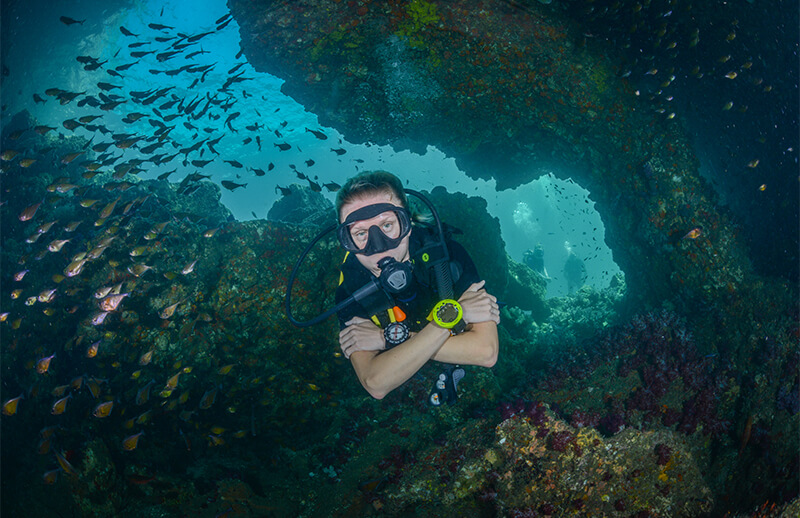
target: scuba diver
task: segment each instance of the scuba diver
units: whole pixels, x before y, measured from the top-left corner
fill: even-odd
[[[539,242],[536,246],[534,250],[528,249],[523,256],[523,263],[530,268],[540,276],[547,281],[551,280],[544,265],[544,252],[543,247]]]
[[[459,365],[493,366],[497,359],[499,346],[497,329],[500,319],[497,299],[486,291],[473,262],[464,248],[447,237],[433,205],[420,193],[404,188],[399,178],[385,171],[368,171],[349,179],[337,194],[336,203],[339,224],[326,229],[306,249],[291,274],[286,301],[287,316],[294,324],[302,326],[316,324],[336,312],[340,323],[339,343],[344,356],[349,359],[361,384],[373,398],[381,399],[413,377],[431,359],[448,365],[435,381],[429,397],[429,404],[436,406],[457,400],[456,385],[465,373]],[[292,316],[290,306],[291,286],[300,263],[313,245],[324,235],[336,229],[339,242],[346,252],[341,269],[334,308],[307,322],[299,322]],[[414,195],[423,201],[431,211],[435,224],[412,220],[406,193]]]
[[[585,265],[582,259],[579,258],[573,251],[568,241],[564,245],[568,255],[563,268],[564,276],[567,282],[568,293],[572,293],[583,286],[586,280],[587,276]]]

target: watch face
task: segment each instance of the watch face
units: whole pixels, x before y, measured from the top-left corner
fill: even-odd
[[[437,313],[440,320],[445,323],[450,323],[455,321],[458,316],[458,312],[454,305],[448,303],[442,306]]]
[[[403,323],[395,322],[388,325],[384,330],[384,334],[386,342],[391,345],[397,345],[407,340],[409,336],[409,328]]]
[[[387,334],[392,341],[396,341],[400,340],[404,337],[405,333],[401,327],[397,326],[393,326],[387,330]]]

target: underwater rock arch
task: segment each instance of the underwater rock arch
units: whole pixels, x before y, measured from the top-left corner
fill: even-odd
[[[563,16],[545,6],[534,3],[413,1],[409,2],[288,2],[229,0],[230,9],[240,24],[243,50],[252,66],[285,79],[283,90],[318,115],[321,123],[335,128],[353,142],[370,142],[421,151],[431,144],[455,158],[459,167],[473,177],[495,178],[500,189],[521,185],[564,163],[576,166],[578,182],[589,190],[606,225],[607,242],[626,277],[631,304],[656,306],[668,299],[688,314],[698,308],[713,308],[718,318],[736,320],[744,313],[753,318],[742,300],[765,297],[735,228],[716,205],[714,191],[699,177],[698,164],[679,116],[659,112],[632,90],[610,59],[579,44],[580,36]]]

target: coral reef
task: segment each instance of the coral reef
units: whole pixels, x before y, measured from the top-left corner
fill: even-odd
[[[386,509],[394,514],[425,505],[451,516],[477,515],[490,509],[502,516],[544,515],[567,511],[580,514],[583,510],[606,516],[630,516],[642,511],[657,515],[701,516],[713,508],[713,497],[699,470],[692,452],[693,446],[679,435],[669,431],[641,431],[630,428],[608,439],[590,427],[575,428],[560,419],[543,403],[529,403],[496,426],[493,434],[487,433],[488,423],[479,421],[449,434],[445,446],[436,445],[417,453],[417,462],[403,471],[396,487],[386,491]]]
[[[219,201],[219,187],[200,180],[189,197],[183,187],[109,171],[96,174],[70,156],[87,148],[86,140],[25,133],[15,145],[45,157],[26,169],[4,161],[0,264],[2,274],[3,462],[4,515],[53,516],[56,505],[80,515],[244,516],[340,516],[429,514],[534,516],[555,514],[686,515],[745,513],[773,516],[797,509],[798,437],[798,317],[791,286],[754,276],[734,230],[697,174],[687,137],[676,123],[661,124],[632,97],[608,60],[575,47],[566,23],[533,4],[521,13],[505,2],[231,2],[250,62],[286,78],[284,89],[353,141],[390,142],[398,148],[436,144],[474,176],[495,177],[501,189],[529,180],[554,163],[570,162],[606,217],[607,235],[626,276],[604,291],[584,289],[567,298],[543,302],[541,286],[506,256],[498,222],[487,215],[484,200],[435,188],[430,194],[446,222],[470,221],[469,235],[455,235],[473,256],[491,291],[512,304],[503,310],[500,360],[492,370],[469,367],[459,387],[459,404],[437,410],[426,406],[427,395],[440,365],[432,364],[381,402],[368,399],[338,348],[334,318],[308,330],[291,327],[283,312],[288,273],[317,228],[278,221],[234,222]],[[341,251],[331,238],[316,245],[294,285],[294,312],[302,319],[332,306]],[[3,129],[3,151],[16,131],[38,124],[22,113]]]
[[[3,239],[2,266],[6,282],[21,292],[3,299],[3,327],[4,401],[23,393],[19,407],[4,416],[2,476],[17,499],[3,504],[10,513],[52,514],[50,494],[82,516],[158,514],[207,516],[402,515],[412,508],[453,516],[478,513],[523,516],[559,512],[698,514],[721,508],[745,509],[771,498],[779,511],[793,498],[797,456],[797,317],[786,311],[745,342],[720,347],[712,329],[678,314],[671,306],[627,316],[622,278],[601,292],[585,288],[570,297],[542,302],[541,286],[506,256],[498,223],[486,213],[485,201],[436,189],[429,194],[445,221],[471,220],[470,235],[457,235],[500,294],[519,305],[503,309],[500,359],[493,370],[467,366],[456,406],[434,410],[426,405],[431,383],[442,367],[434,363],[381,402],[368,399],[338,350],[334,319],[314,328],[298,329],[287,324],[283,305],[288,271],[318,228],[272,221],[230,222],[218,202],[218,188],[201,186],[206,208],[189,205],[177,188],[160,181],[136,181],[111,191],[83,178],[78,168],[51,169],[44,163],[33,175],[6,176],[6,188],[25,195],[2,206],[3,236],[30,236],[69,231],[48,222],[84,221],[57,253],[35,239]],[[332,238],[316,245],[294,285],[294,312],[303,319],[331,307],[341,252]],[[15,217],[49,185],[70,180],[83,187],[48,194],[32,222]],[[92,257],[76,275],[63,275],[82,252]],[[739,370],[731,360],[737,353],[753,359],[753,369]],[[56,153],[66,153],[85,144],[78,139],[61,143]],[[119,286],[121,299],[97,299],[97,293]],[[526,303],[546,310],[549,317],[524,309]],[[97,408],[110,402],[114,408],[104,418]],[[752,476],[736,476],[744,464]],[[9,446],[28,455],[9,455]]]

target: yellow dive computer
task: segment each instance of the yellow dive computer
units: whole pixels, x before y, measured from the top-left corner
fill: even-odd
[[[436,304],[432,311],[432,317],[434,322],[441,327],[450,330],[452,334],[458,334],[464,331],[466,327],[466,323],[462,320],[463,310],[461,306],[457,301],[450,299],[444,299]]]

